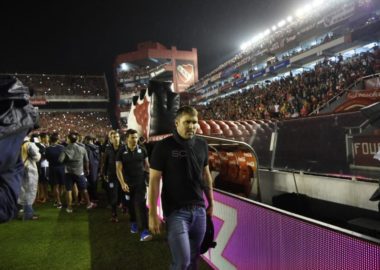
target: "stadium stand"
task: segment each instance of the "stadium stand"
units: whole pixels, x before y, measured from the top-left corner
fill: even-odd
[[[198,106],[204,119],[219,119],[242,120],[248,119],[293,118],[304,116],[317,109],[338,93],[350,86],[358,79],[364,76],[374,74],[379,67],[379,61],[380,49],[376,47],[371,51],[362,53],[344,61],[338,57],[334,61],[326,58],[312,69],[296,75],[290,74],[290,76],[282,78],[260,86],[256,85],[246,91],[230,95],[228,98],[222,98],[211,101],[205,106]]]
[[[41,129],[50,133],[54,132],[58,132],[64,136],[68,134],[73,131],[77,132],[84,135],[91,134],[98,136],[104,136],[108,131],[112,129],[108,116],[106,112],[100,112],[93,111],[89,112],[40,112],[40,125]]]
[[[79,97],[83,97],[95,99],[101,99],[108,98],[108,90],[106,85],[104,76],[73,75],[64,75],[42,74],[13,74],[18,78],[26,85],[34,89],[36,98],[43,97],[52,99],[53,98],[60,98],[73,99]]]

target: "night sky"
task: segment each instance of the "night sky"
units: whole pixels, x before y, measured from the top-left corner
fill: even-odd
[[[175,46],[181,50],[189,50],[193,47],[198,49],[199,68],[200,76],[204,75],[234,55],[239,49],[241,43],[290,15],[294,15],[296,7],[310,2],[306,0],[170,0],[104,1],[92,0],[36,1],[6,1],[0,5],[0,23],[1,27],[0,72],[74,74],[99,74],[112,72],[112,64],[117,54],[135,50],[137,43],[144,41],[157,41],[168,47]]]

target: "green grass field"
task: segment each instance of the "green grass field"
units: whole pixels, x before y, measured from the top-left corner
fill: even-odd
[[[151,242],[139,242],[139,234],[130,234],[129,229],[129,223],[126,215],[119,215],[120,223],[110,223],[110,210],[103,206],[87,211],[83,206],[74,208],[74,214],[69,214],[62,210],[54,208],[51,203],[35,206],[36,213],[41,217],[36,221],[28,221],[14,220],[8,223],[0,224],[0,269],[25,269],[29,270],[36,269],[71,269],[97,269],[101,270],[126,269],[169,269],[170,257],[169,249],[164,236],[155,237]],[[199,269],[211,269],[207,264],[201,261]]]

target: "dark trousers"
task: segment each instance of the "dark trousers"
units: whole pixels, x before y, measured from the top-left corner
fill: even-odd
[[[109,202],[111,206],[111,208],[112,216],[116,217],[117,215],[117,207],[120,203],[120,201],[123,205],[123,207],[127,207],[128,204],[125,198],[125,194],[121,189],[119,182],[116,176],[109,176],[107,186],[107,191]]]
[[[97,193],[97,189],[98,171],[98,166],[97,164],[93,164],[90,169],[90,173],[87,178],[88,180],[88,191],[90,198],[90,200],[97,200],[98,198]]]
[[[140,181],[136,184],[127,184],[129,185],[130,193],[129,191],[130,200],[128,204],[128,208],[130,217],[130,221],[131,223],[135,223],[137,222],[139,226],[139,229],[142,230],[148,229],[147,213],[146,198],[146,188],[145,179],[143,176]]]

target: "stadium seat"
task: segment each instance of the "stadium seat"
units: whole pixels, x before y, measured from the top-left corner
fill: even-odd
[[[233,138],[234,135],[232,130],[231,130],[227,124],[220,120],[218,120],[214,121],[218,124],[223,132],[224,137],[228,138],[230,138],[228,139]]]
[[[243,133],[239,128],[237,124],[236,125],[234,121],[225,121],[225,122],[229,127],[233,133],[234,139],[237,140],[244,141],[244,138]]]
[[[199,120],[198,123],[199,121],[199,126],[198,130],[200,130],[203,132],[198,134],[209,135],[207,136],[209,136],[211,132],[211,128],[209,124],[204,120]],[[198,131],[196,132],[198,133]]]
[[[211,129],[211,134],[209,135],[214,136],[219,136],[223,135],[223,132],[221,128],[216,122],[212,120],[208,120],[207,122],[209,125]]]
[[[209,151],[209,165],[210,171],[220,171],[221,162],[220,157],[218,153],[213,151]]]

